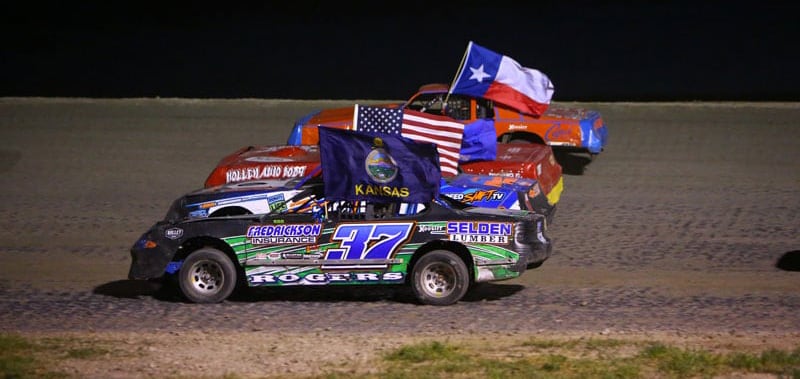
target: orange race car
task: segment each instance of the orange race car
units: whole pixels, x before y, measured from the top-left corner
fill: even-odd
[[[580,108],[570,108],[551,104],[545,112],[539,116],[525,114],[483,98],[457,94],[448,94],[449,87],[445,84],[430,84],[422,86],[406,103],[392,103],[378,105],[393,108],[399,107],[439,115],[443,114],[465,123],[469,123],[482,119],[492,119],[499,142],[525,142],[544,143],[558,149],[588,153],[592,156],[601,153],[607,142],[607,128],[599,112]],[[288,140],[288,145],[313,145],[318,143],[317,126],[324,126],[351,129],[354,116],[354,106],[322,110],[304,116],[297,121]]]

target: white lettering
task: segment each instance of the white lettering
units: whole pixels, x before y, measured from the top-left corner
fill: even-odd
[[[250,276],[250,282],[253,283],[277,283],[276,278],[272,275],[252,275],[254,276]]]
[[[338,273],[311,273],[301,277],[300,275],[291,273],[283,274],[279,276],[265,274],[259,275],[253,275],[249,277],[250,283],[254,285],[265,284],[276,284],[280,283],[289,284],[326,284],[332,282],[350,282],[354,283],[361,282],[400,281],[404,279],[404,273],[400,272],[374,273],[366,272],[348,273],[343,271]]]
[[[403,278],[403,273],[401,272],[386,272],[388,273],[384,273],[382,279],[386,281],[393,281],[402,280]]]
[[[336,281],[337,282],[345,281],[349,281],[350,277],[349,273],[330,273],[329,276],[330,281],[332,282]]]
[[[289,283],[298,281],[300,278],[298,275],[294,274],[285,274],[278,276],[278,278],[281,282],[287,282]]]
[[[305,279],[309,282],[317,283],[320,282],[326,282],[328,279],[326,275],[321,273],[314,273],[306,275]]]
[[[316,243],[316,237],[255,237],[248,240],[254,245],[264,245],[287,244],[312,244]]]
[[[508,244],[508,236],[488,235],[480,235],[458,234],[452,234],[449,236],[451,241],[455,241],[469,243],[479,243],[502,244]]]
[[[304,175],[306,167],[304,166],[285,166],[284,168],[283,177],[287,178],[294,177],[300,177]]]
[[[355,276],[355,280],[360,281],[378,281],[380,280],[377,274],[373,273],[356,273]]]

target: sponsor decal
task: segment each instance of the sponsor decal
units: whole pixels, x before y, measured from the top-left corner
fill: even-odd
[[[273,253],[262,253],[256,254],[256,259],[262,259],[277,260],[281,258],[281,254],[276,252],[271,252]]]
[[[279,194],[272,195],[267,197],[267,201],[271,212],[276,210],[283,211],[287,210],[286,201],[283,193],[277,193]]]
[[[428,225],[420,224],[422,225],[418,225],[418,232],[428,232],[432,234],[445,234],[445,226],[443,225]]]
[[[354,283],[365,282],[378,282],[382,281],[399,282],[404,279],[404,274],[400,272],[370,273],[371,272],[339,272],[337,273],[314,273],[302,274],[288,273],[280,275],[264,274],[253,275],[249,276],[249,281],[253,284],[322,284],[338,282],[350,282]]]
[[[508,128],[510,129],[508,130],[525,130],[529,127],[526,125],[524,125],[510,124]]]
[[[501,171],[499,172],[491,172],[487,174],[487,175],[495,177],[508,178],[522,178],[522,175],[518,172]]]
[[[208,212],[206,209],[203,209],[199,210],[192,211],[189,213],[189,217],[192,218],[204,218],[208,216]]]
[[[331,237],[331,242],[339,242],[339,247],[328,249],[326,253],[326,259],[333,260],[345,259],[349,260],[362,259],[389,259],[399,247],[410,239],[414,223],[377,223],[375,224],[343,224],[338,226]]]
[[[230,183],[253,180],[289,178],[301,177],[306,174],[306,165],[265,165],[263,166],[255,166],[231,169],[226,172],[226,181]]]
[[[165,231],[165,237],[174,240],[178,239],[182,237],[184,232],[183,229],[179,228],[171,228],[166,230]]]
[[[456,222],[447,222],[447,232],[449,240],[467,243],[479,243],[502,244],[507,244],[512,233],[512,224],[501,222],[481,222],[460,221]]]
[[[549,141],[567,138],[571,135],[570,125],[565,125],[561,123],[556,123],[546,130],[545,136],[545,140]]]
[[[468,203],[487,201],[497,201],[502,200],[505,196],[505,194],[494,189],[492,190],[473,190],[472,192],[449,194],[450,197],[456,200]]]
[[[286,224],[282,225],[252,225],[248,227],[246,235],[247,241],[254,245],[296,244],[315,244],[322,229],[322,224]]]

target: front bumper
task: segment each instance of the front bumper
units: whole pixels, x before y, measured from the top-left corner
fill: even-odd
[[[175,253],[175,248],[163,239],[152,238],[159,233],[160,228],[156,226],[149,231],[143,234],[130,250],[132,261],[129,271],[128,278],[132,280],[140,280],[161,278],[164,274],[168,265],[172,259]]]
[[[140,280],[161,278],[164,274],[167,266],[171,260],[171,254],[167,254],[163,249],[154,248],[156,249],[131,249],[132,263],[129,271],[128,278],[132,280]]]

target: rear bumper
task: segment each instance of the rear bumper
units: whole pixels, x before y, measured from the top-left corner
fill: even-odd
[[[538,219],[532,224],[525,224],[521,223],[517,224],[515,240],[517,244],[514,249],[521,254],[521,258],[524,257],[527,259],[519,259],[524,261],[527,266],[536,266],[540,264],[550,257],[553,249],[553,245],[552,241],[546,234],[546,222],[544,216],[538,216]]]
[[[527,267],[534,267],[540,265],[551,256],[553,248],[552,240],[548,237],[545,236],[546,241],[539,244],[534,244],[530,254],[528,256]]]
[[[503,264],[481,265],[476,267],[475,276],[475,282],[485,282],[506,280],[518,277],[525,271],[528,265],[527,262],[527,254],[521,254],[518,260],[512,263]]]
[[[607,142],[608,134],[607,127],[598,114],[596,117],[586,119],[581,121],[582,143],[583,147],[591,154],[598,154],[602,152]]]

